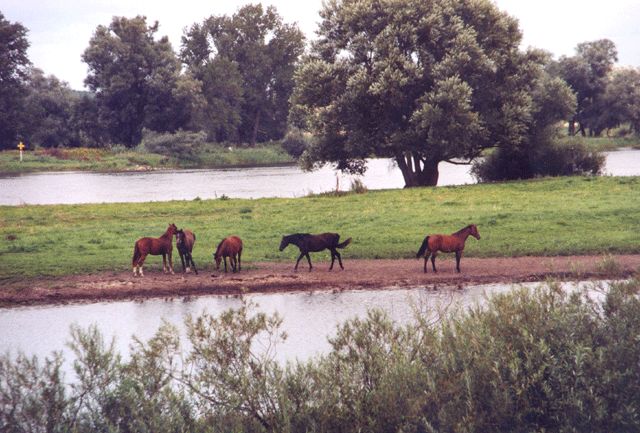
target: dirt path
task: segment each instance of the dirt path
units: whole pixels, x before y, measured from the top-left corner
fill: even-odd
[[[479,259],[465,258],[461,262],[462,274],[455,273],[455,259],[451,257],[438,260],[438,274],[430,272],[424,275],[421,260],[345,260],[345,271],[335,270],[328,272],[328,263],[316,259],[313,271],[307,272],[306,263],[301,262],[300,271],[293,273],[293,263],[250,263],[247,269],[237,274],[202,270],[199,275],[187,274],[164,275],[154,264],[147,269],[144,277],[133,278],[130,272],[105,272],[97,274],[23,280],[4,285],[0,290],[0,307],[36,304],[51,304],[73,302],[90,302],[147,297],[190,296],[209,294],[229,295],[247,292],[276,292],[321,290],[372,289],[391,287],[423,287],[444,288],[475,284],[498,283],[512,283],[543,280],[548,277],[567,279],[584,279],[603,278],[602,269],[605,262],[602,256],[568,256],[564,257],[532,257]],[[622,275],[628,276],[640,270],[640,255],[622,255],[613,257],[614,265],[622,269]]]

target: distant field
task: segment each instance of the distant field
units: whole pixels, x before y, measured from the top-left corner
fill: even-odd
[[[292,163],[292,158],[278,145],[272,144],[250,148],[246,147],[232,148],[221,146],[208,145],[193,159],[180,159],[147,152],[136,149],[130,150],[120,149],[115,151],[107,149],[77,148],[61,149],[38,149],[34,151],[29,150],[24,152],[23,162],[19,162],[18,150],[4,151],[0,152],[0,173],[13,173],[39,171],[67,171],[71,170],[90,171],[120,171],[181,168],[218,168],[238,166],[253,166],[283,164]]]
[[[640,177],[572,177],[497,184],[378,191],[340,196],[318,196],[294,199],[218,200],[175,201],[160,203],[0,207],[0,279],[18,279],[24,276],[78,274],[106,270],[129,270],[134,241],[141,236],[161,236],[169,222],[192,230],[198,235],[193,259],[203,265],[211,262],[211,254],[219,239],[230,234],[239,235],[245,242],[244,262],[288,260],[294,257],[296,250],[291,247],[280,254],[278,247],[281,236],[288,233],[335,231],[354,240],[343,255],[353,258],[412,258],[426,233],[450,233],[470,223],[478,224],[482,240],[469,239],[465,255],[479,257],[624,253],[640,253]],[[161,259],[149,258],[146,265],[160,268]]]

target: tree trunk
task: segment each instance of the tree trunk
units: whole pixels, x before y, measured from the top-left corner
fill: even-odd
[[[439,175],[438,167],[439,161],[435,160],[425,159],[420,158],[416,155],[406,154],[407,155],[397,156],[396,160],[405,180],[405,188],[425,186],[436,186],[438,181]]]
[[[257,135],[259,130],[259,126],[261,117],[261,111],[259,108],[256,113],[250,144],[251,147],[255,147],[255,146],[257,139]]]

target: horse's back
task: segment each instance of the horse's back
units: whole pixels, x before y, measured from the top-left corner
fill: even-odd
[[[135,244],[135,248],[139,250],[141,253],[146,254],[156,255],[165,253],[171,250],[173,246],[171,241],[166,241],[160,238],[144,237],[137,240]]]
[[[223,255],[233,255],[238,253],[242,251],[243,245],[242,240],[237,236],[227,236],[222,242],[219,248],[218,247],[219,252]]]
[[[448,253],[457,251],[464,247],[464,243],[459,240],[461,239],[451,235],[447,235],[437,234],[435,235],[429,235],[428,246],[430,251],[440,251]]]

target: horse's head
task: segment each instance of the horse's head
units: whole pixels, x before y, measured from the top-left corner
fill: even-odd
[[[221,256],[214,253],[214,259],[216,266],[216,270],[218,270],[220,269],[220,265],[222,260],[222,257]]]
[[[282,251],[289,245],[290,241],[288,237],[289,236],[283,236],[279,247],[279,251]]]
[[[470,234],[476,238],[478,240],[482,239],[475,224],[473,224],[469,226],[470,228]]]
[[[173,223],[169,224],[167,231],[172,237],[178,230],[175,224]]]
[[[176,241],[177,246],[181,246],[184,242],[184,233],[182,229],[179,229],[175,231]]]

